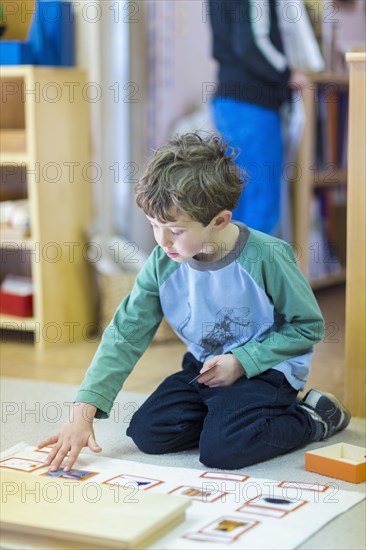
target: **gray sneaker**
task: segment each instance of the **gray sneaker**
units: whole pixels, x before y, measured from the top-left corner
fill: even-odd
[[[312,388],[298,404],[301,408],[307,412],[314,420],[322,425],[324,429],[323,433],[319,439],[327,439],[337,432],[341,431],[347,427],[351,418],[351,414],[346,408],[334,395],[320,391]]]

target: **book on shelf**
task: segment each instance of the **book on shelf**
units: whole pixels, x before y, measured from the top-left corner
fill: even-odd
[[[326,115],[324,127],[325,137],[325,143],[326,161],[335,166],[338,164],[338,148],[339,136],[338,132],[339,118],[339,104],[338,97],[334,90],[325,88],[324,93],[326,109]]]
[[[347,169],[348,141],[348,130],[349,124],[348,120],[349,110],[349,97],[348,92],[342,92],[339,97],[339,128],[338,151],[338,157],[340,161],[340,167],[343,171]]]
[[[346,259],[346,190],[344,186],[335,186],[331,188],[318,189],[312,198],[311,207],[311,218],[309,240],[309,279],[315,279],[325,277],[339,272],[345,267]]]
[[[346,170],[347,166],[348,130],[348,90],[338,89],[334,86],[330,84],[319,84],[316,95],[316,146],[315,151],[316,165],[318,169],[323,170],[331,166],[339,170]]]

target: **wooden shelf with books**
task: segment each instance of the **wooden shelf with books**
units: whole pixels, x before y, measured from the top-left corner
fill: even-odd
[[[21,129],[8,129],[0,131],[0,146],[2,154],[5,154],[5,156],[10,153],[11,154],[21,154],[26,152],[26,135],[25,130]]]
[[[328,169],[314,170],[314,174],[313,185],[314,188],[319,188],[337,185],[342,184],[347,181],[347,171],[338,169],[331,165]]]
[[[3,152],[0,156],[0,161],[1,165],[11,165],[16,164],[20,165],[21,164],[26,165],[31,163],[31,156],[27,155],[26,153],[20,152]]]
[[[86,230],[93,217],[91,180],[87,177],[85,167],[90,165],[91,144],[89,112],[90,104],[83,95],[83,89],[87,84],[84,71],[77,68],[58,68],[31,66],[2,66],[0,72],[0,141],[1,145],[0,168],[0,254],[1,302],[0,329],[6,331],[33,332],[35,344],[43,345],[48,343],[67,342],[83,338],[86,327],[96,326],[96,313],[92,272],[85,254]],[[30,289],[26,295],[13,281],[29,281]],[[10,281],[14,285],[11,290],[3,290]],[[70,85],[74,86],[70,97]],[[70,166],[76,168],[70,173]]]
[[[346,273],[345,269],[341,269],[333,274],[324,276],[319,278],[315,278],[311,279],[311,285],[314,290],[317,290],[323,288],[336,284],[343,283],[345,280]]]
[[[35,248],[35,241],[31,238],[22,236],[19,232],[6,228],[5,230],[0,224],[0,233],[1,237],[0,244],[1,248],[18,248],[16,249],[22,248],[25,250],[31,250]]]
[[[0,314],[0,325],[2,330],[13,330],[25,332],[35,332],[37,328],[37,319],[32,317],[22,317],[11,315],[4,314]]]
[[[294,241],[300,267],[314,289],[344,282],[346,270],[346,216],[348,124],[348,77],[344,75],[325,73],[308,76],[311,84],[302,91],[306,119],[305,128],[301,141],[297,161],[299,166],[296,177],[293,182],[293,207]]]

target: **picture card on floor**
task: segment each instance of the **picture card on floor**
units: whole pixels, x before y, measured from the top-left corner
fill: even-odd
[[[42,462],[20,457],[10,457],[0,461],[0,468],[7,468],[20,471],[27,472],[32,472],[38,469],[46,467],[43,462]]]

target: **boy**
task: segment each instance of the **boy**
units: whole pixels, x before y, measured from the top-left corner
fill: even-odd
[[[56,445],[45,462],[55,471],[68,453],[65,470],[71,469],[83,445],[96,452],[102,451],[94,438],[93,419],[107,417],[124,381],[148,346],[164,315],[188,348],[183,360],[183,369],[167,378],[133,416],[127,433],[143,452],[155,454],[179,451],[199,446],[201,460],[206,466],[223,469],[236,469],[280,455],[311,442],[326,438],[349,425],[350,415],[334,396],[311,390],[301,402],[296,401],[297,392],[303,389],[309,372],[313,345],[323,336],[323,319],[309,285],[298,269],[291,247],[284,242],[251,229],[230,219],[242,191],[243,179],[225,144],[215,136],[201,137],[196,134],[184,134],[156,152],[137,187],[137,201],[151,223],[158,246],[154,249],[138,276],[132,292],[123,300],[103,338],[79,391],[70,420],[57,435],[42,442],[39,446]]]

